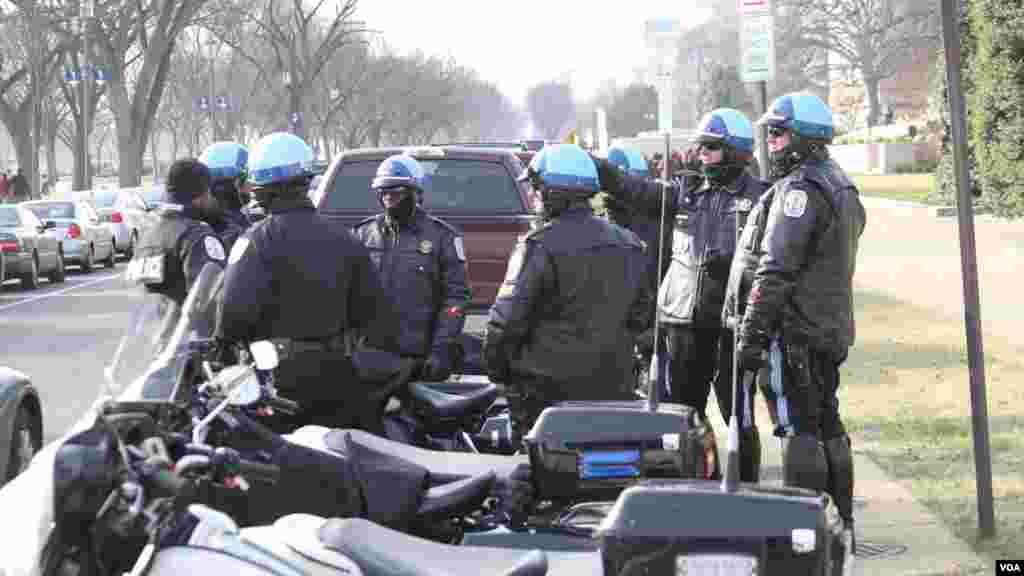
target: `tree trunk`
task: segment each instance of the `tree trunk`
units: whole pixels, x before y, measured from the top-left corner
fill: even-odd
[[[57,169],[56,150],[56,130],[50,128],[45,135],[45,140],[47,160],[47,188],[51,194],[55,191],[56,184],[59,177]]]
[[[90,188],[85,169],[86,164],[85,162],[86,154],[83,150],[83,126],[80,117],[76,119],[76,126],[74,143],[73,148],[74,169],[73,173],[72,190],[76,191],[87,190]]]
[[[876,78],[871,78],[865,77],[864,82],[865,90],[869,106],[866,121],[867,127],[872,127],[876,125],[880,114],[880,108],[879,91],[880,79]]]

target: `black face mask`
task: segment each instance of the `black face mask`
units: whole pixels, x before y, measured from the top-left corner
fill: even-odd
[[[396,206],[389,208],[385,208],[385,215],[390,220],[405,224],[409,222],[412,217],[417,204],[415,191],[407,190],[402,193],[404,194],[401,200]],[[383,207],[383,196],[386,190],[378,190],[378,200]]]

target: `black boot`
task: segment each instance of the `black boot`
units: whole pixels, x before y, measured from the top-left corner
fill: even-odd
[[[782,438],[783,481],[784,485],[803,488],[821,492],[826,490],[828,473],[824,449],[821,443],[815,436],[805,435],[791,437]]]
[[[847,529],[851,530],[852,537],[854,523],[853,508],[854,468],[849,437],[845,435],[829,439],[824,446],[828,470],[827,491],[831,496]]]
[[[755,483],[759,482],[759,476],[761,461],[762,448],[757,427],[742,429],[739,446],[740,454],[740,481],[746,483]]]

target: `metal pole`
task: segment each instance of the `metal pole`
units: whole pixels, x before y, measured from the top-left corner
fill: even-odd
[[[758,153],[758,161],[761,178],[767,180],[769,177],[769,159],[767,147],[767,126],[757,125],[758,132],[757,136],[759,144]],[[761,113],[766,113],[768,105],[767,100],[767,81],[758,81],[758,85]]]
[[[968,169],[965,102],[962,91],[959,5],[956,0],[941,0],[944,51],[946,58],[946,75],[949,98],[949,109],[953,143],[955,176],[957,185],[957,207],[963,282],[965,323],[967,344],[976,478],[979,531],[982,538],[992,538],[995,534],[995,530],[987,407],[982,340],[973,211]]]
[[[28,195],[29,199],[33,198],[34,194],[38,194],[40,189],[39,173],[40,173],[38,150],[40,138],[39,131],[39,70],[40,66],[39,59],[39,35],[37,29],[37,14],[38,6],[35,0],[32,4],[32,11],[30,17],[30,29],[31,42],[30,49],[31,53],[32,99],[32,125],[31,132],[32,152],[31,157],[32,161],[31,172],[29,176],[31,184]]]
[[[214,66],[213,43],[211,38],[207,43],[210,47],[209,58],[210,58],[209,69],[209,103],[208,107],[211,133],[211,142],[217,141],[216,129],[217,131],[215,116],[215,100],[214,77]]]
[[[90,68],[88,53],[88,25],[90,14],[87,5],[83,5],[83,12],[81,16],[83,56],[82,63],[82,78],[83,94],[82,101],[83,105],[82,110],[83,131],[82,138],[83,176],[83,189],[88,190],[92,188],[90,176],[91,168],[89,149],[89,86],[88,80]]]

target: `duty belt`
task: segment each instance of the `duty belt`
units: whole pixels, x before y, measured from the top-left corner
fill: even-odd
[[[342,352],[350,356],[350,349],[349,338],[344,334],[319,340],[291,339],[270,339],[275,346],[281,358],[287,358],[292,357],[298,354],[309,353]]]

